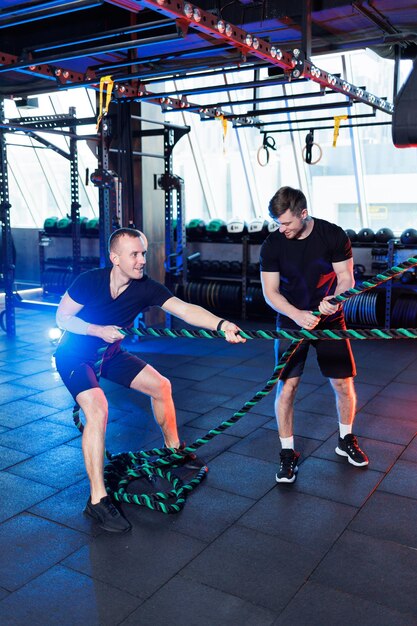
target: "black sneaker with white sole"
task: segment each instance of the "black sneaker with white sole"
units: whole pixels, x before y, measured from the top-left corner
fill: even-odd
[[[84,513],[98,522],[100,527],[107,532],[122,533],[129,531],[132,527],[129,521],[121,515],[119,511],[112,502],[109,496],[105,496],[96,504],[91,504],[91,496],[89,499],[84,510]]]
[[[296,475],[298,471],[298,460],[301,454],[291,449],[282,449],[280,453],[280,466],[278,471],[276,475],[276,483],[293,483],[296,479]]]
[[[360,467],[367,466],[369,462],[367,455],[362,451],[358,444],[358,441],[355,435],[351,434],[347,434],[344,438],[339,437],[338,446],[335,448],[335,452],[339,455],[347,458],[349,463],[355,466]]]

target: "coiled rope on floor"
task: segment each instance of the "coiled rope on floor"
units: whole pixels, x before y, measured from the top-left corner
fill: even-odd
[[[191,444],[179,450],[171,448],[155,448],[146,451],[113,453],[106,450],[107,463],[104,472],[107,493],[116,501],[139,505],[168,514],[179,512],[184,506],[187,496],[200,484],[207,474],[208,468],[202,467],[191,480],[185,482],[172,472],[173,468],[180,466],[183,459],[235,424],[260,401],[271,392],[281,377],[287,364],[301,343],[306,340],[334,340],[351,339],[355,340],[374,339],[417,339],[417,329],[400,329],[344,330],[291,331],[284,330],[274,331],[240,331],[241,336],[247,339],[268,339],[285,338],[293,341],[275,366],[272,375],[263,388],[230,417]],[[336,296],[329,301],[334,304],[342,303],[346,300],[374,287],[417,265],[417,257],[413,257],[366,281],[359,287],[350,289]],[[126,335],[184,338],[222,338],[226,335],[223,331],[154,329],[141,329],[125,328],[119,331]],[[167,480],[172,487],[169,491],[161,492],[136,494],[127,492],[130,482],[143,478],[153,481],[157,477]],[[84,428],[80,416],[80,407],[76,404],[73,411],[74,423],[82,434]],[[95,364],[96,372],[99,377],[106,347],[103,347]],[[320,315],[318,310],[313,314]]]

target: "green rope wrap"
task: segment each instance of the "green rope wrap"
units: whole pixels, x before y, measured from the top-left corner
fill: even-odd
[[[417,339],[417,329],[399,329],[386,330],[375,329],[367,330],[327,330],[309,331],[305,330],[249,331],[243,330],[238,333],[246,339],[262,338],[268,341],[283,337],[292,341],[288,349],[284,352],[266,385],[229,418],[190,445],[184,447],[181,451],[170,448],[154,448],[150,450],[115,454],[105,451],[108,462],[104,470],[104,476],[107,493],[116,501],[143,506],[167,514],[179,512],[184,506],[187,497],[201,482],[207,474],[208,468],[204,467],[188,482],[184,482],[170,470],[178,466],[182,459],[225,431],[237,422],[260,401],[269,394],[280,379],[288,362],[304,340],[329,340],[410,339]],[[390,279],[417,265],[417,257],[411,257],[404,262],[364,282],[361,287],[350,289],[330,299],[331,304],[341,303]],[[119,331],[125,335],[181,338],[224,338],[225,331],[153,329],[124,328]],[[163,478],[171,484],[172,488],[166,492],[132,494],[127,492],[130,483],[141,478],[145,478],[152,481],[156,477]],[[74,423],[82,434],[84,427],[80,418],[80,407],[76,404],[73,411]],[[99,377],[106,347],[99,350],[99,358],[94,365]],[[316,310],[315,315],[321,314]]]

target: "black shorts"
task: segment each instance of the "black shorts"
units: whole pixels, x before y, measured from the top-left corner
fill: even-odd
[[[55,355],[56,367],[65,385],[75,400],[78,394],[82,392],[99,386],[98,377],[94,366],[96,361],[94,360],[83,360],[78,356],[65,350],[57,350]],[[100,376],[111,381],[129,388],[131,383],[138,374],[143,370],[147,363],[134,355],[121,349],[119,345],[115,346],[113,345],[109,351],[108,357],[106,352],[103,359]]]
[[[322,374],[327,378],[342,379],[352,377],[356,375],[356,367],[349,340],[321,340],[309,341],[305,340],[297,349],[288,362],[280,379],[285,380],[289,378],[300,377],[302,374],[310,345],[316,349],[318,363]],[[314,330],[332,329],[333,330],[346,330],[346,325],[344,319],[341,315],[336,318],[325,318],[316,326]],[[275,341],[275,351],[276,365],[281,356],[290,345],[292,341],[285,339],[279,339]],[[286,317],[284,321],[280,322],[278,329],[282,328],[294,330],[300,330],[300,327]]]

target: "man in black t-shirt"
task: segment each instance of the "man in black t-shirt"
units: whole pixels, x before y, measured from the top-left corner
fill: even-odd
[[[306,199],[302,191],[282,186],[270,201],[269,208],[270,215],[279,225],[279,229],[269,235],[262,246],[260,263],[263,292],[267,302],[277,313],[277,329],[346,329],[341,305],[332,305],[329,301],[332,297],[354,287],[352,251],[350,242],[344,231],[338,226],[321,219],[313,218],[308,215]],[[353,380],[356,373],[354,360],[348,340],[317,340],[310,342],[304,341],[290,359],[277,386],[276,413],[281,444],[280,465],[276,478],[277,483],[291,483],[295,481],[300,453],[295,452],[293,430],[294,402],[310,343],[316,349],[318,362],[323,375],[328,377],[335,394],[339,423],[339,440],[335,451],[355,466],[362,467],[368,465],[368,458],[360,448],[352,429],[356,407],[356,397]],[[276,343],[276,355],[277,361],[290,343],[279,339]],[[319,311],[322,316],[314,315],[312,311]]]
[[[103,351],[100,376],[150,396],[154,416],[161,429],[166,447],[181,449],[177,429],[176,418],[169,380],[136,356],[121,349],[120,345],[124,336],[118,329],[131,326],[139,313],[150,306],[159,306],[165,311],[193,325],[212,330],[223,330],[227,341],[237,343],[245,340],[238,334],[240,329],[234,324],[222,319],[203,308],[177,299],[165,286],[144,275],[147,246],[146,236],[134,229],[122,228],[112,234],[109,241],[109,253],[112,267],[88,271],[76,278],[63,297],[57,311],[57,323],[65,332],[55,355],[57,368],[65,384],[84,413],[86,422],[84,427],[82,446],[85,463],[90,482],[91,494],[84,512],[99,522],[102,528],[110,532],[125,532],[132,527],[114,506],[106,492],[103,475],[105,436],[108,408],[106,397],[99,385],[95,365]],[[203,466],[195,455],[187,455],[184,460],[187,466],[196,468]]]

